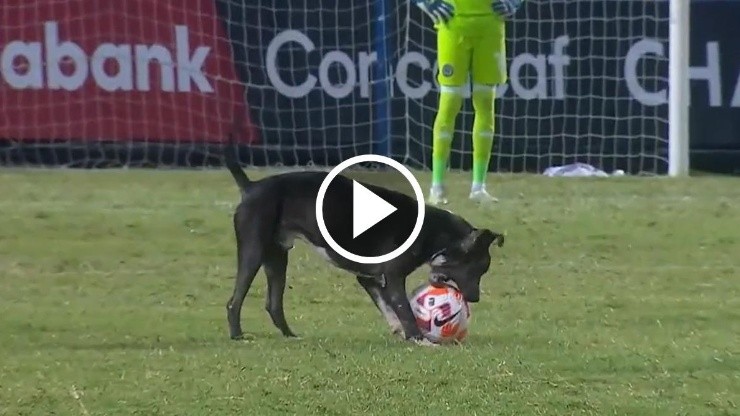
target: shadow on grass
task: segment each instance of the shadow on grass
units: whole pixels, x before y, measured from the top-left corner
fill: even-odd
[[[379,334],[367,337],[348,337],[339,335],[331,338],[310,336],[294,338],[288,338],[270,331],[262,331],[247,333],[243,339],[233,340],[224,335],[220,335],[209,338],[163,338],[159,339],[145,338],[116,339],[60,340],[56,342],[37,343],[36,350],[57,349],[64,349],[72,351],[102,351],[106,352],[117,351],[148,351],[152,350],[197,351],[212,349],[216,350],[260,347],[260,349],[269,348],[291,349],[296,351],[305,350],[324,350],[328,355],[341,354],[341,350],[352,351],[359,349],[374,349],[408,347],[415,345],[386,334]]]

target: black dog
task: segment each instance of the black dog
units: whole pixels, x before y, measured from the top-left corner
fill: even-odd
[[[431,266],[430,281],[434,283],[452,282],[459,288],[467,302],[478,302],[480,295],[480,278],[488,271],[491,259],[488,248],[495,242],[500,248],[504,242],[504,236],[486,229],[476,229],[460,217],[447,211],[427,206],[422,230],[412,247],[397,258],[381,264],[362,264],[347,260],[331,249],[320,233],[315,214],[315,205],[319,187],[327,174],[323,172],[296,172],[272,176],[259,181],[251,181],[237,162],[234,146],[225,146],[225,162],[240,189],[242,197],[233,217],[237,246],[238,268],[234,291],[227,304],[227,315],[231,339],[238,339],[242,336],[240,313],[244,299],[260,267],[264,267],[268,285],[265,307],[275,325],[287,337],[295,336],[285,320],[283,305],[288,253],[296,237],[304,239],[339,268],[352,272],[396,333],[402,334],[407,340],[422,341],[423,337],[418,328],[407,297],[405,283],[408,275],[425,263]],[[408,236],[416,218],[417,201],[405,194],[366,184],[367,188],[396,207],[397,211],[374,227],[378,229],[365,239],[353,239],[344,231],[351,228],[352,212],[347,207],[352,200],[352,180],[339,175],[331,183],[324,199],[324,218],[331,235],[344,248],[358,255],[372,256],[386,253],[398,247]]]

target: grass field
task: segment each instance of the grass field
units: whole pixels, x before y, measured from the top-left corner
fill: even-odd
[[[269,415],[273,414],[374,415],[740,415],[740,180],[731,178],[560,180],[528,176],[494,177],[494,189],[503,201],[489,210],[472,206],[464,199],[468,175],[452,176],[455,191],[450,208],[476,224],[507,232],[507,245],[499,251],[483,284],[483,300],[474,306],[471,334],[465,345],[442,348],[416,347],[395,339],[354,278],[330,267],[304,244],[291,251],[285,307],[289,322],[302,340],[282,339],[263,310],[265,281],[260,273],[244,305],[243,327],[251,336],[245,341],[228,340],[224,305],[231,293],[235,261],[230,217],[239,192],[225,172],[104,171],[100,172],[4,170],[0,174],[0,415]],[[412,277],[410,287],[425,278],[421,270]]]

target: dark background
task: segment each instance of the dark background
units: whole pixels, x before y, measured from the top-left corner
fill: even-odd
[[[392,98],[375,100],[387,77],[387,67],[376,65],[372,69],[371,97],[361,97],[358,87],[346,98],[334,99],[317,86],[303,98],[286,98],[272,87],[265,69],[265,49],[275,35],[287,29],[300,30],[313,41],[317,49],[309,54],[293,44],[279,50],[277,62],[282,80],[299,83],[309,74],[317,74],[321,58],[329,51],[340,50],[356,60],[357,54],[377,49],[379,24],[373,17],[381,7],[386,7],[383,40],[389,68],[394,68],[405,51],[421,52],[434,63],[434,37],[422,29],[431,23],[414,8],[410,8],[410,25],[406,26],[407,2],[403,0],[373,0],[360,4],[338,0],[216,0],[218,12],[231,42],[238,75],[248,86],[247,96],[253,122],[260,128],[261,143],[240,148],[242,162],[254,165],[334,165],[351,156],[378,151],[378,138],[390,148],[390,156],[413,167],[429,168],[431,131],[437,99],[434,90],[421,99],[407,99],[393,82]],[[668,39],[668,0],[529,0],[515,20],[507,25],[509,58],[525,53],[550,55],[554,38],[567,34],[571,40],[565,52],[572,58],[566,74],[566,98],[517,98],[511,87],[497,105],[497,131],[491,169],[495,171],[541,171],[552,165],[577,161],[590,163],[606,170],[620,168],[632,173],[647,172],[666,173],[668,105],[646,106],[631,97],[624,81],[623,58],[632,45],[642,39]],[[691,8],[691,66],[707,66],[707,44],[718,43],[722,99],[719,106],[710,106],[707,81],[692,81],[690,118],[691,168],[716,172],[740,172],[740,107],[730,105],[740,72],[740,0],[693,0]],[[0,139],[0,164],[61,164],[84,167],[128,166],[220,166],[219,145],[205,142],[180,142],[176,145],[152,142],[110,143],[103,138],[91,138],[89,142],[43,144]],[[667,58],[645,58],[638,67],[638,78],[645,89],[655,91],[667,88]],[[455,168],[469,168],[470,138],[456,137],[451,164]],[[433,79],[433,72],[412,67],[408,77],[416,82]],[[473,123],[468,102],[457,128],[468,132]],[[519,74],[523,84],[532,85],[535,73],[528,66]],[[343,71],[333,67],[328,76],[336,84],[347,79]],[[388,103],[388,114],[382,114],[377,102]],[[387,136],[380,128],[390,128]]]

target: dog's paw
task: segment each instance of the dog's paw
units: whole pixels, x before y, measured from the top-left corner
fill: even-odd
[[[413,342],[417,345],[427,347],[437,347],[440,345],[435,343],[434,343],[425,338],[421,338],[423,339],[412,339],[412,343]]]
[[[403,339],[405,339],[405,333],[402,327],[400,326],[396,327],[391,327],[391,334],[395,336],[397,336]]]
[[[243,334],[233,335],[231,336],[231,340],[237,341],[248,342],[254,341],[257,338],[253,335],[251,334],[247,334],[241,333]]]

